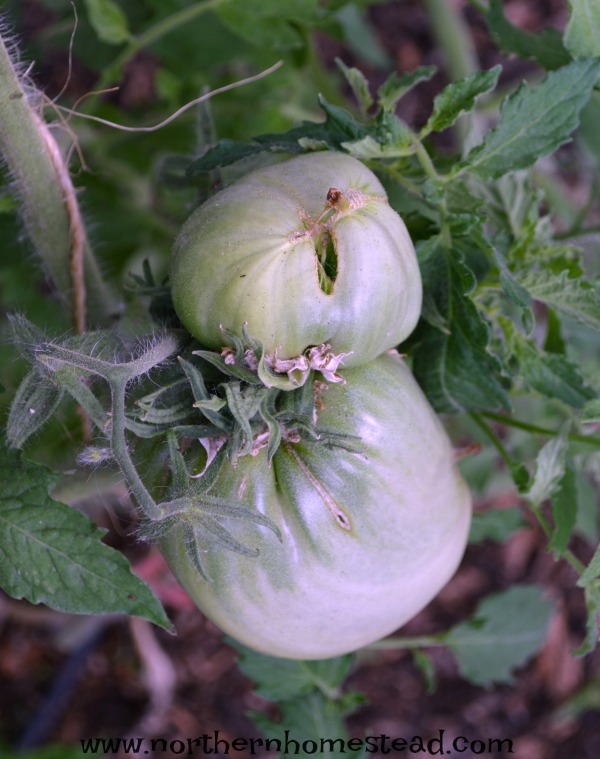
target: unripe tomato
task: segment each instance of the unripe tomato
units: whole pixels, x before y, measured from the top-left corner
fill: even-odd
[[[471,514],[469,493],[454,464],[450,443],[444,430],[416,382],[398,355],[387,353],[368,365],[347,370],[345,385],[329,385],[320,396],[318,427],[361,437],[365,447],[361,454],[308,442],[282,443],[269,468],[265,449],[239,459],[235,468],[225,461],[210,493],[216,496],[239,498],[270,518],[281,529],[281,542],[266,528],[231,520],[228,526],[236,539],[261,551],[256,558],[224,550],[203,552],[203,562],[212,581],[201,578],[185,549],[185,537],[181,531],[172,533],[161,545],[176,576],[202,611],[227,633],[252,648],[272,656],[306,659],[326,658],[350,652],[391,633],[421,610],[453,575],[464,552]]]
[[[350,353],[343,365],[348,366],[364,364],[405,339],[416,326],[421,307],[422,285],[414,249],[404,223],[388,203],[384,189],[373,173],[357,160],[341,153],[323,152],[300,156],[250,173],[210,199],[192,214],[176,242],[171,268],[171,286],[174,305],[180,319],[193,336],[209,348],[219,350],[224,343],[221,325],[239,335],[246,321],[249,333],[262,342],[266,353],[285,359],[299,356],[311,345],[330,344],[334,353]]]

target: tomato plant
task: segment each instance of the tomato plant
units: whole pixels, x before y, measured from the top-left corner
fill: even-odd
[[[404,725],[420,719],[412,661],[432,688],[438,648],[453,656],[459,674],[475,686],[540,680],[545,705],[576,711],[593,704],[600,609],[597,490],[599,397],[597,341],[600,319],[597,255],[600,20],[588,0],[570,2],[566,27],[530,34],[510,23],[499,0],[470,0],[467,15],[440,0],[395,5],[396,11],[425,10],[440,52],[407,46],[408,58],[385,52],[370,23],[395,10],[390,3],[363,13],[366,2],[212,0],[190,4],[177,0],[85,0],[76,25],[64,0],[32,0],[50,13],[25,57],[44,61],[49,50],[63,56],[69,81],[39,90],[2,30],[0,42],[0,139],[6,192],[0,199],[0,224],[6,252],[0,264],[0,289],[7,339],[0,364],[7,443],[0,458],[0,584],[13,597],[69,613],[141,617],[167,629],[186,629],[175,595],[163,595],[167,610],[124,558],[159,560],[160,547],[196,604],[238,641],[240,665],[264,697],[279,702],[280,722],[253,715],[262,734],[310,737],[346,735],[343,720],[362,700],[341,687],[350,667],[368,657],[334,656],[365,645],[375,666],[390,665]],[[167,639],[137,619],[130,628],[141,658],[152,650],[146,681],[165,686]],[[106,525],[105,502],[115,504],[129,538],[110,532],[110,548],[86,510]],[[411,634],[381,639],[420,611],[446,583],[461,560],[469,530],[469,548],[458,578],[410,623]],[[564,663],[571,648],[587,662],[548,676],[548,661]],[[7,6],[25,32],[29,5],[9,0]],[[480,68],[473,45],[485,25],[490,41]],[[43,277],[23,252],[23,231],[43,268]],[[456,684],[440,666],[441,690],[454,693]],[[537,728],[552,759],[545,713]],[[431,64],[441,51],[447,59],[442,75]],[[349,65],[326,56],[338,45]],[[473,38],[464,22],[476,18],[481,27]],[[511,737],[526,730],[504,717]],[[411,61],[410,71],[395,71],[395,60]],[[381,657],[383,648],[412,652]],[[539,667],[533,658],[547,641]],[[201,671],[185,662],[178,672]],[[531,688],[523,700],[534,711]]]

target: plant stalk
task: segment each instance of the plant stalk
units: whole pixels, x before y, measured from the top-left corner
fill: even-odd
[[[126,421],[125,404],[126,387],[127,381],[123,378],[116,381],[111,382],[112,401],[111,440],[113,455],[132,493],[146,517],[152,520],[159,520],[163,515],[161,510],[154,500],[145,486],[131,458],[125,434]]]
[[[96,324],[106,322],[118,313],[116,304],[103,280],[88,243],[74,187],[59,148],[49,128],[34,109],[34,92],[25,90],[19,78],[3,39],[0,34],[0,153],[8,167],[28,236],[45,269],[62,297],[77,332],[83,332],[86,324],[86,310],[91,321]]]
[[[548,428],[530,424],[515,418],[501,415],[493,412],[483,411],[480,415],[507,426],[516,428],[534,434],[539,434],[553,437],[557,435],[559,431]],[[600,438],[591,435],[587,436],[574,433],[570,433],[567,437],[569,441],[593,446],[594,447],[600,447]]]

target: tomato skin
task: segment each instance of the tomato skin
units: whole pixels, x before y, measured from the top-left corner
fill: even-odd
[[[353,651],[391,633],[419,612],[453,575],[464,552],[470,521],[470,496],[454,464],[450,443],[441,425],[406,366],[397,354],[385,354],[368,365],[347,370],[347,384],[328,386],[323,395],[324,409],[319,412],[319,427],[361,436],[366,450],[358,454],[304,442],[280,446],[269,469],[265,448],[255,457],[240,457],[236,469],[225,463],[210,493],[237,498],[266,514],[281,529],[282,543],[265,527],[228,523],[233,535],[247,546],[260,548],[259,557],[248,557],[225,550],[203,553],[211,583],[200,577],[185,551],[183,535],[174,533],[161,546],[173,571],[199,608],[227,633],[248,646],[269,655],[295,659],[321,659]],[[345,517],[333,515],[337,507]]]
[[[335,353],[352,353],[343,363],[348,366],[363,364],[403,341],[415,327],[421,310],[422,286],[415,251],[403,221],[387,202],[385,191],[373,173],[357,160],[341,153],[326,152],[305,155],[250,173],[213,197],[191,215],[176,242],[171,265],[171,284],[174,306],[182,322],[194,337],[214,351],[225,345],[221,325],[239,335],[244,322],[248,322],[248,332],[263,343],[266,354],[277,350],[280,358],[294,358],[311,345],[330,344]],[[319,278],[314,238],[304,232],[323,213],[330,188],[346,193],[358,190],[368,197],[363,206],[339,215],[331,225],[331,237],[336,250],[337,269],[330,293],[323,292]]]

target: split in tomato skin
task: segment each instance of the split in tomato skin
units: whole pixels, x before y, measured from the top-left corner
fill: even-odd
[[[383,187],[373,173],[357,160],[342,153],[327,152],[304,155],[252,172],[208,200],[188,219],[175,245],[171,265],[171,286],[174,306],[182,323],[197,340],[214,351],[224,346],[221,326],[239,335],[245,322],[251,335],[262,342],[267,355],[277,351],[280,358],[294,358],[311,346],[329,344],[335,353],[348,353],[344,366],[361,365],[402,342],[412,332],[418,320],[422,301],[422,283],[414,248],[402,219],[389,205]]]
[[[250,548],[259,548],[260,556],[250,557],[227,551],[208,551],[202,556],[211,581],[203,580],[186,552],[184,535],[176,531],[160,545],[175,575],[202,611],[228,634],[257,651],[274,656],[295,659],[323,659],[353,651],[392,633],[419,612],[453,576],[466,546],[471,514],[470,495],[456,468],[451,446],[444,429],[399,355],[387,353],[366,366],[348,369],[345,384],[330,385],[322,393],[318,427],[361,437],[365,448],[360,454],[307,442],[283,442],[269,467],[265,448],[255,456],[240,457],[235,468],[226,460],[210,492],[220,497],[235,497],[269,517],[281,531],[281,542],[266,528],[230,522],[232,535]]]

